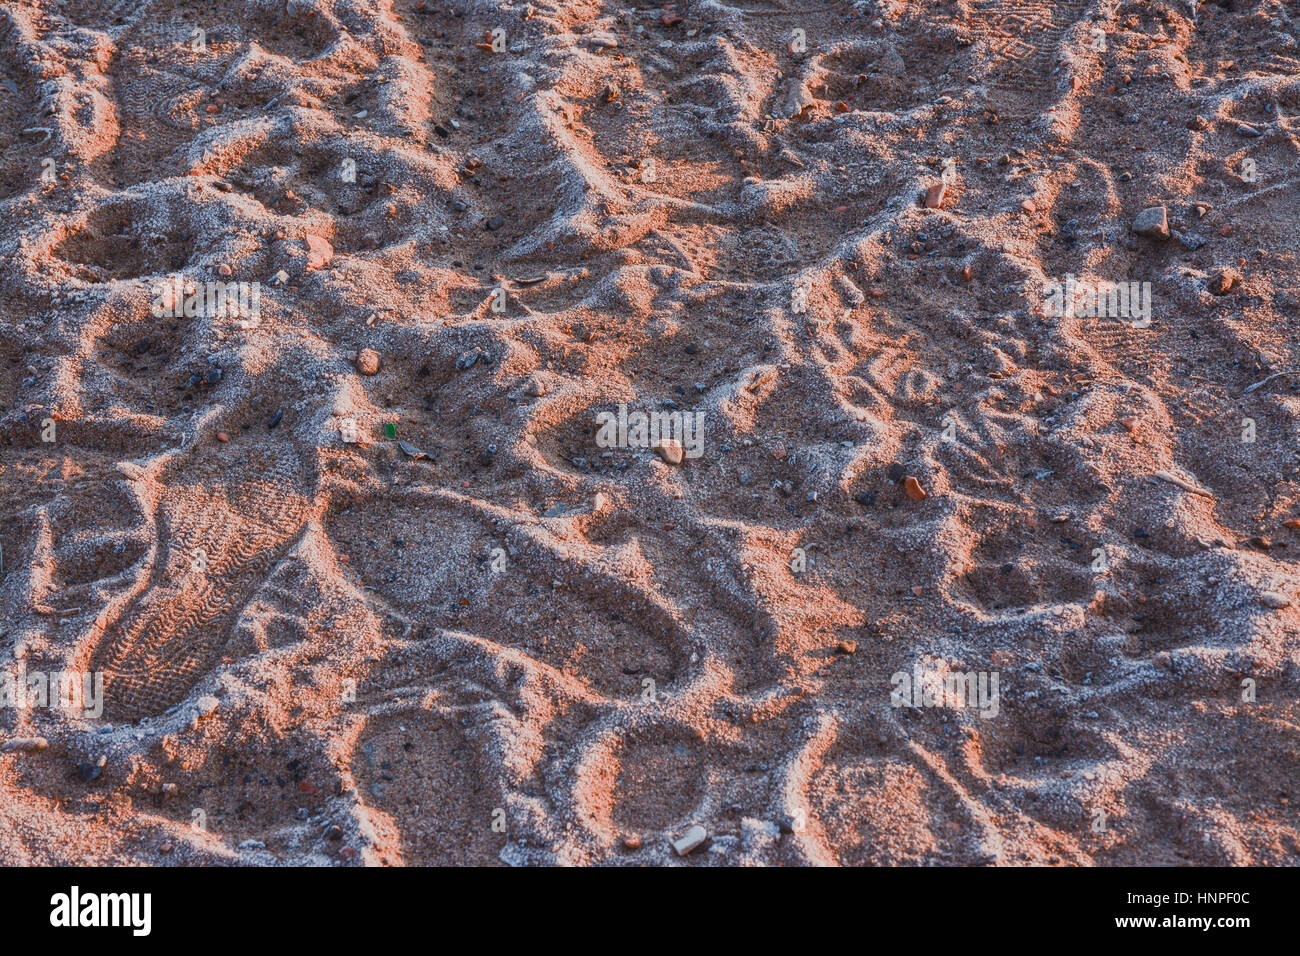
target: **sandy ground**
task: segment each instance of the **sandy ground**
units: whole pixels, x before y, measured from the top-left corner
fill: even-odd
[[[0,864],[1300,864],[1300,373],[1300,77],[1300,10],[1279,0],[869,0],[859,3],[374,0],[19,0],[0,8],[0,676],[103,675],[102,712],[0,700]],[[597,415],[627,411],[699,413],[698,446],[602,443]],[[1149,284],[1146,315],[1053,308],[1047,289],[1065,281]],[[899,696],[899,675],[976,674],[997,697]],[[259,312],[184,308],[189,289],[257,282]]]

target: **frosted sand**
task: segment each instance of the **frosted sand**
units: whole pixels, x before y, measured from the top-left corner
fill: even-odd
[[[698,824],[710,838],[685,860],[726,864],[1289,864],[1300,863],[1297,554],[1300,396],[1298,352],[1297,18],[1282,2],[1179,2],[1029,2],[681,3],[675,8],[600,2],[28,0],[0,5],[0,671],[103,673],[103,717],[0,706],[0,863],[305,864],[680,862],[672,843]],[[596,417],[627,409],[703,413],[699,456],[598,445]],[[1150,319],[1050,314],[1042,290],[1065,280],[1150,283]],[[894,674],[996,674],[997,708],[893,706]],[[156,315],[155,284],[260,283],[260,317]],[[1164,206],[1169,238],[1134,234],[1140,212]]]

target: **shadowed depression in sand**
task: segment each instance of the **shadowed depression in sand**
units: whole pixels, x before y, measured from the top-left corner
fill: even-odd
[[[1246,865],[1300,863],[1300,203],[1300,10],[1280,0],[865,0],[857,3],[414,0],[18,0],[0,3],[0,864]],[[27,676],[101,675],[98,711],[32,701]]]

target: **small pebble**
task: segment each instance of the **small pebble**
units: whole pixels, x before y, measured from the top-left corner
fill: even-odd
[[[709,838],[707,831],[701,826],[693,825],[687,829],[683,835],[672,843],[674,850],[678,856],[685,857],[705,844]]]
[[[41,751],[48,748],[49,742],[45,737],[18,737],[0,744],[0,753],[27,752]]]
[[[1169,227],[1166,207],[1162,205],[1143,209],[1135,219],[1132,225],[1132,231],[1136,234],[1147,237],[1164,239],[1169,237]]]
[[[684,451],[680,442],[674,439],[661,439],[654,445],[653,449],[663,462],[670,465],[677,466],[682,464],[684,457]]]
[[[905,480],[904,485],[905,491],[909,498],[915,501],[922,501],[927,497],[927,493],[915,477],[909,476]]]
[[[320,236],[310,234],[305,237],[307,248],[307,269],[312,270],[321,269],[332,261],[334,254],[333,248],[329,242]]]
[[[375,350],[367,348],[360,351],[357,357],[356,364],[357,371],[364,375],[370,376],[378,372],[380,365],[380,358],[378,354]]]
[[[1208,287],[1210,292],[1217,296],[1225,295],[1232,291],[1241,281],[1242,275],[1234,269],[1227,266],[1214,270],[1209,280]]]

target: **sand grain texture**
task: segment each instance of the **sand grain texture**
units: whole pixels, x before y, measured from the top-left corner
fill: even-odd
[[[0,864],[1297,864],[1300,860],[1300,530],[1300,335],[1300,13],[1280,0],[1116,0],[647,4],[401,0],[17,0],[0,9],[0,671],[102,670],[108,695],[99,721],[51,708],[1,710]],[[703,455],[598,447],[596,415],[619,406],[703,412]],[[1064,276],[1152,283],[1153,321],[1048,315],[1040,290]],[[891,675],[916,670],[999,673],[999,711],[891,706]],[[153,286],[168,279],[261,283],[261,320],[155,315]],[[1139,212],[1165,206],[1169,239],[1134,235]],[[682,856],[672,846],[694,824],[710,839]]]

